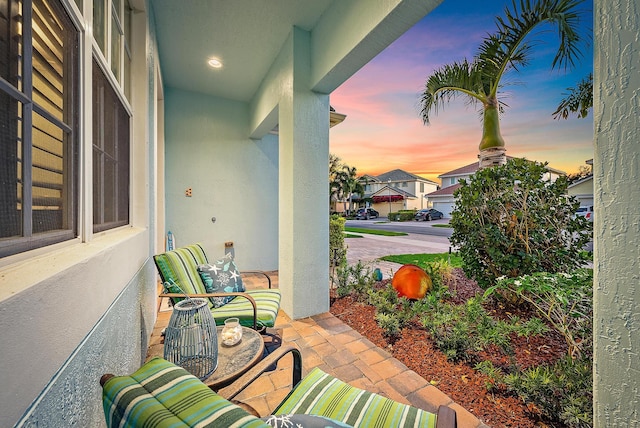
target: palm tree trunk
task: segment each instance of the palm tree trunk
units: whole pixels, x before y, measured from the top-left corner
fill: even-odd
[[[499,113],[497,99],[495,102],[485,105],[483,115],[483,135],[479,147],[480,151],[479,158],[479,165],[480,169],[491,166],[506,164],[505,143],[500,133]]]

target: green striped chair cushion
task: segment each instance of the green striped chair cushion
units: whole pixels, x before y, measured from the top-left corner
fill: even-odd
[[[257,308],[257,326],[274,327],[280,304],[281,296],[279,289],[262,289],[260,290],[247,290],[246,293],[253,297],[256,302]],[[237,297],[228,303],[220,307],[211,310],[217,325],[223,324],[225,319],[232,317],[238,317],[242,325],[249,327],[253,326],[253,308],[250,302],[246,299],[242,297]]]
[[[153,358],[130,376],[117,376],[110,379],[103,385],[103,407],[108,427],[176,427],[244,427],[248,428],[269,427],[264,422],[216,394],[187,371],[160,358]]]
[[[163,283],[175,282],[180,288],[188,294],[203,294],[207,292],[197,269],[199,265],[208,264],[207,258],[203,248],[200,244],[193,244],[154,256],[154,260]],[[255,299],[257,307],[257,326],[274,327],[280,304],[281,296],[279,289],[265,289],[263,290],[252,290],[244,291]],[[218,308],[213,308],[213,302],[208,303],[217,325],[222,325],[225,319],[232,317],[238,317],[242,325],[249,327],[253,326],[253,310],[250,302],[242,297],[235,297],[229,302]],[[174,304],[182,299],[171,299]],[[172,292],[169,287],[165,287],[168,292]]]
[[[160,274],[163,283],[172,281],[188,294],[196,294],[207,293],[197,270],[198,265],[207,264],[208,262],[206,255],[200,244],[193,244],[154,256],[154,260]]]
[[[355,427],[426,427],[435,428],[436,420],[436,415],[417,408],[399,403],[387,398],[349,385],[327,374],[318,368],[314,368],[294,389],[276,409],[273,413],[275,415],[299,413],[329,417]]]

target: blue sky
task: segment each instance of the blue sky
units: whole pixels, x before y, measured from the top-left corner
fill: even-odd
[[[443,65],[466,58],[472,59],[484,35],[495,31],[495,16],[503,16],[504,8],[511,0],[446,0],[331,94],[331,104],[338,112],[348,115],[343,123],[330,130],[330,151],[340,157],[344,163],[357,168],[359,174],[376,175],[397,168],[437,181],[437,175],[476,161],[482,130],[481,117],[478,108],[468,105],[462,97],[448,104],[431,118],[430,126],[423,125],[420,115],[419,99],[426,77]],[[559,44],[551,26],[540,27],[542,31],[527,40],[536,42],[530,64],[519,72],[510,74],[502,81],[510,84],[503,89],[503,101],[509,106],[501,118],[501,129],[508,155],[549,163],[551,167],[572,173],[593,157],[593,120],[591,114],[583,119],[554,120],[551,115],[566,92],[592,71],[593,64],[592,27],[592,0],[583,2],[582,26],[585,43],[582,50],[584,54],[576,68],[569,72],[551,69],[551,62]]]

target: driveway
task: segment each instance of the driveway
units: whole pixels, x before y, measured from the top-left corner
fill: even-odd
[[[385,236],[366,234],[356,234],[363,237],[360,238],[345,238],[345,244],[347,247],[347,262],[351,265],[360,261],[371,265],[372,269],[380,268],[384,278],[392,277],[401,265],[399,264],[377,260],[378,258],[389,255],[435,253],[441,253],[448,252],[450,247],[449,239],[445,236],[439,236],[410,233],[404,236]],[[375,222],[375,220],[361,221],[362,227],[366,227],[365,224],[369,222]]]

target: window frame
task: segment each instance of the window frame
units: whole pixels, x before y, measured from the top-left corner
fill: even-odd
[[[65,43],[69,42],[71,46],[63,45],[63,57],[62,61],[63,73],[61,77],[64,85],[62,113],[64,118],[59,118],[37,102],[36,96],[49,100],[45,94],[36,95],[41,87],[34,87],[33,81],[35,57],[43,54],[33,46],[35,13],[32,0],[22,0],[22,20],[20,33],[22,50],[17,52],[15,61],[19,69],[15,85],[0,76],[0,90],[7,98],[8,106],[13,102],[17,104],[15,123],[7,116],[7,125],[16,127],[16,141],[7,140],[4,144],[18,144],[16,172],[15,182],[9,183],[19,187],[16,196],[20,208],[16,211],[21,218],[15,235],[8,236],[0,240],[0,258],[47,246],[76,238],[79,230],[78,216],[79,192],[80,144],[80,90],[81,63],[80,44],[81,33],[68,11],[60,0],[35,0],[44,9],[53,11],[55,20],[64,21],[67,30],[63,36]],[[60,228],[34,232],[34,215],[39,214],[43,216],[47,210],[34,209],[33,190],[37,180],[33,175],[34,164],[33,148],[42,149],[35,141],[34,132],[34,115],[37,115],[60,132],[62,148],[60,198],[63,204],[61,209]],[[45,78],[44,82],[53,83]]]
[[[92,224],[93,234],[98,233],[130,224],[131,218],[131,170],[131,115],[122,97],[121,88],[115,88],[109,74],[111,70],[106,70],[98,57],[94,56],[92,60],[92,115],[93,131],[91,149],[93,172],[91,179],[93,193],[91,202],[93,207]],[[104,165],[109,162],[114,165],[118,173],[114,178],[113,198],[105,198],[108,172]],[[111,101],[119,107],[119,111],[107,109],[105,103],[105,89],[111,90]],[[95,76],[97,70],[103,77],[101,94],[96,93],[96,83]],[[123,115],[126,116],[126,132],[118,124]],[[105,132],[110,124],[116,127],[109,128],[113,133],[115,138],[111,140]],[[115,213],[117,218],[108,217],[106,212],[109,205]],[[100,97],[98,104],[100,110],[96,113],[96,96]],[[124,132],[126,136],[126,141],[120,141],[119,136]],[[105,145],[110,143],[112,149],[109,153]],[[100,164],[100,169],[96,172],[96,162]],[[125,219],[119,216],[126,210]],[[106,123],[110,117],[115,123]],[[122,205],[126,201],[126,208]],[[126,159],[120,158],[125,155]]]
[[[111,99],[117,102],[121,114],[125,114],[128,120],[126,149],[124,153],[118,148],[119,153],[126,155],[126,173],[121,172],[114,188],[119,189],[114,193],[116,201],[121,193],[126,194],[126,202],[111,201],[116,206],[108,207],[109,203],[104,198],[106,190],[105,185],[108,181],[105,177],[106,170],[94,171],[87,178],[88,185],[93,189],[91,200],[86,203],[94,208],[86,223],[89,233],[95,234],[131,224],[131,182],[132,116],[130,105],[130,95],[127,90],[131,85],[130,71],[125,66],[126,59],[132,60],[130,41],[127,36],[127,19],[132,19],[130,1],[121,0],[117,3],[112,0],[91,0],[94,7],[97,1],[103,6],[104,16],[103,28],[104,38],[104,47],[94,36],[92,58],[84,64],[90,68],[92,91],[90,104],[87,108],[91,113],[93,133],[87,137],[92,141],[87,147],[92,159],[88,166],[95,170],[97,161],[103,167],[105,154],[101,149],[103,141],[96,147],[96,126],[103,132],[106,110],[103,104],[98,112],[95,109],[95,69],[100,70],[103,90],[108,87],[112,94]],[[119,217],[126,205],[126,218],[109,219],[106,210],[113,207]],[[118,58],[113,58],[113,32],[118,32]],[[113,142],[117,147],[123,143]],[[99,155],[101,159],[93,159]],[[104,138],[104,133],[98,138]],[[96,177],[100,182],[96,183]]]

